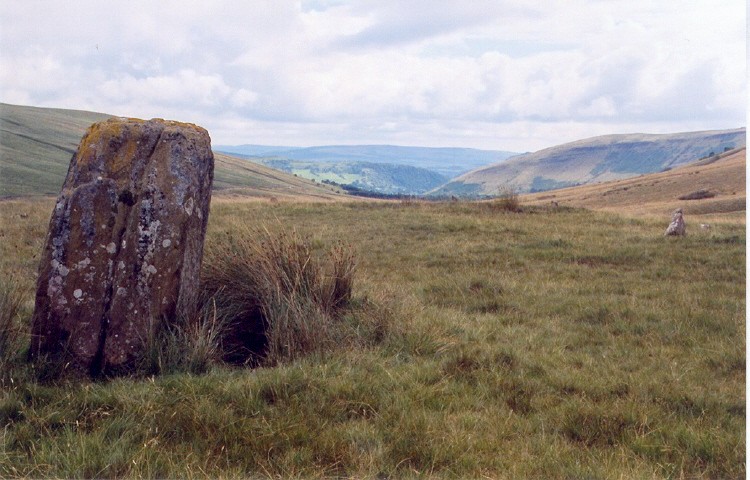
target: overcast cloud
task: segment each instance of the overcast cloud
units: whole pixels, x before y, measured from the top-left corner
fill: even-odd
[[[746,116],[746,17],[744,0],[658,1],[649,0],[483,1],[390,0],[338,1],[101,1],[53,2],[28,0],[0,2],[0,101],[14,104],[81,109],[145,118],[160,117],[198,123],[208,129],[215,144],[243,143],[301,145],[386,143],[403,145],[454,146],[526,151],[600,134],[635,132],[660,133],[745,126]]]

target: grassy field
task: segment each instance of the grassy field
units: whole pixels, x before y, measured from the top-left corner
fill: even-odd
[[[714,221],[710,231],[700,230],[689,215],[687,238],[663,238],[667,221],[631,218],[570,208],[526,207],[522,213],[507,213],[492,203],[286,203],[213,199],[207,244],[248,224],[298,231],[320,250],[342,239],[356,250],[359,265],[354,284],[354,304],[372,307],[353,311],[346,320],[355,327],[370,325],[373,314],[387,327],[371,345],[344,345],[279,365],[250,370],[216,365],[206,375],[179,374],[98,382],[38,383],[23,365],[6,371],[0,392],[0,477],[389,477],[433,476],[483,478],[745,478],[745,224]],[[27,292],[17,322],[29,321],[37,263],[53,201],[0,201],[0,277]]]

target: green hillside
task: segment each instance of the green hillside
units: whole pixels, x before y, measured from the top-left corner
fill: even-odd
[[[345,185],[350,185],[363,190],[385,194],[401,194],[420,195],[445,183],[449,178],[427,169],[406,165],[366,162],[331,162],[301,161],[272,158],[250,158],[251,161],[261,163],[270,167],[320,182],[333,182]]]
[[[234,194],[246,197],[277,198],[294,198],[302,200],[325,199],[338,199],[347,198],[339,189],[326,185],[317,184],[312,181],[282,171],[225,154],[215,152],[214,192],[221,194]]]
[[[472,196],[495,195],[500,189],[510,187],[520,192],[535,192],[606,181],[623,179],[647,173],[654,173],[685,164],[745,145],[745,128],[730,130],[694,132],[654,135],[638,134],[611,135],[589,138],[514,157],[503,162],[480,168],[459,177],[438,189],[434,193]]]
[[[46,195],[57,195],[60,191],[70,160],[87,128],[93,123],[109,118],[111,115],[93,112],[0,104],[0,198]],[[336,189],[293,176],[270,168],[224,154],[216,154],[214,191],[261,197],[307,197],[326,198],[339,196]]]
[[[55,194],[59,193],[71,159],[86,128],[93,123],[110,117],[110,115],[92,112],[19,106],[0,104],[0,176],[2,180],[0,184],[0,197]]]

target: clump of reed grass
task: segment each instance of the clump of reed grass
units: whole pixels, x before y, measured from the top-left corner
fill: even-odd
[[[220,315],[227,319],[228,328],[224,344],[226,359],[235,363],[266,364],[271,365],[332,347],[342,335],[342,311],[350,304],[357,263],[352,247],[339,243],[322,252],[316,252],[311,243],[294,232],[271,233],[268,229],[247,229],[239,234],[227,234],[211,241],[207,244],[203,262],[202,281],[204,298],[212,298]]]

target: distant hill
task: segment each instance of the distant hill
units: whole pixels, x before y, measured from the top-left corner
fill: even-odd
[[[279,155],[279,152],[286,152],[302,148],[300,147],[278,146],[257,145],[249,144],[245,144],[234,146],[224,145],[219,145],[213,146],[214,150],[239,156],[244,157],[257,157],[274,156]]]
[[[264,157],[277,157],[283,159],[310,162],[317,162],[329,164],[358,162],[403,165],[429,170],[448,178],[452,178],[482,166],[502,161],[517,154],[513,152],[484,150],[465,148],[439,148],[381,145],[339,145],[298,148],[290,147],[267,147],[255,145],[242,145],[238,146],[216,145],[215,150],[233,154]]]
[[[659,135],[633,134],[600,136],[552,147],[536,152],[517,156],[503,162],[480,168],[464,174],[431,193],[444,195],[475,196],[495,195],[502,187],[511,187],[520,192],[544,191],[576,185],[627,178],[646,173],[658,172],[732,149],[745,146],[745,128],[730,130],[695,132]]]
[[[355,187],[366,191],[392,195],[396,194],[419,195],[446,183],[450,179],[431,170],[405,165],[363,162],[332,162],[300,161],[274,157],[246,157],[250,161],[255,162],[305,178],[314,180],[318,182],[331,182]]]
[[[746,148],[742,147],[663,172],[641,175],[627,179],[524,195],[520,197],[522,204],[547,205],[554,201],[561,206],[571,206],[599,210],[609,210],[633,215],[655,214],[666,218],[675,208],[683,208],[686,216],[700,214],[725,214],[746,211]]]
[[[0,104],[0,198],[37,195],[59,195],[70,161],[85,131],[91,124],[112,117],[106,114],[93,112]],[[310,199],[322,199],[345,198],[337,189],[307,180],[235,157],[217,153],[215,157],[214,191],[218,192],[261,197],[302,197]]]

